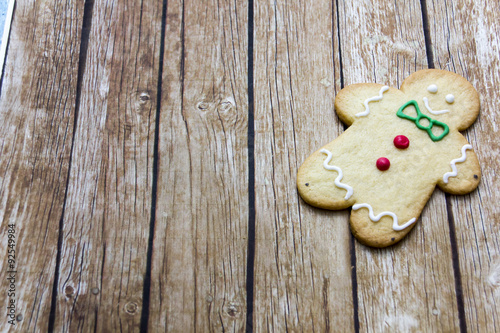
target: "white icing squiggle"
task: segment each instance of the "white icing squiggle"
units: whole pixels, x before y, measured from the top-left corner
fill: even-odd
[[[448,172],[444,174],[443,179],[444,183],[448,184],[448,178],[451,177],[456,177],[458,174],[456,163],[461,163],[465,161],[466,159],[466,150],[471,150],[474,148],[469,144],[467,144],[463,146],[461,150],[461,154],[462,154],[460,158],[454,159],[450,162],[450,165],[452,169],[452,172]]]
[[[375,101],[380,101],[383,97],[383,93],[389,89],[389,87],[388,86],[384,86],[380,89],[378,97],[376,96],[369,98],[364,101],[365,111],[358,113],[354,116],[358,117],[365,116],[369,114],[370,112],[369,108],[368,103]]]
[[[402,225],[399,225],[397,215],[392,212],[383,212],[375,216],[372,208],[370,204],[365,203],[363,204],[356,204],[352,206],[352,210],[357,210],[361,208],[367,208],[369,211],[369,215],[370,219],[374,222],[378,222],[383,216],[389,216],[393,218],[393,227],[392,225],[393,230],[399,231],[403,230],[412,224],[416,221],[416,218],[412,218],[407,222]]]
[[[437,115],[449,112],[450,111],[446,109],[444,110],[434,111],[430,108],[428,99],[427,97],[423,97],[424,102],[425,106],[430,113]]]
[[[327,157],[323,164],[324,168],[331,171],[332,170],[337,171],[338,175],[334,181],[335,185],[340,188],[347,190],[347,193],[344,199],[347,200],[352,196],[353,192],[353,188],[349,185],[343,184],[340,182],[343,178],[343,174],[342,170],[338,167],[329,164],[333,156],[333,154],[329,151],[325,149],[322,149],[319,151],[327,155]]]

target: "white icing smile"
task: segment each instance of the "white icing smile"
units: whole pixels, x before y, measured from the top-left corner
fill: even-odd
[[[436,111],[432,110],[430,106],[429,107],[429,102],[427,97],[423,97],[423,99],[425,106],[429,112],[435,115],[437,115],[449,112],[449,110],[445,109],[446,110],[442,110]]]

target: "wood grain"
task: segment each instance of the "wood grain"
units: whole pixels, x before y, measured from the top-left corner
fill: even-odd
[[[79,1],[37,1],[32,3],[17,1],[1,90],[0,111],[0,245],[2,251],[0,265],[0,304],[3,312],[0,321],[0,331],[44,331],[48,329],[52,289],[56,264],[57,244],[67,182],[74,123],[81,27],[83,18],[83,3]],[[14,224],[16,264],[15,295],[8,296],[10,270],[7,253],[7,236],[8,224]],[[12,298],[16,303],[15,327],[8,323],[7,304]]]
[[[356,262],[359,309],[359,323],[361,331],[375,332],[384,331],[451,331],[458,330],[459,322],[454,282],[454,275],[445,197],[443,193],[436,190],[423,212],[414,229],[402,242],[393,247],[380,250],[365,247],[356,242]],[[412,72],[426,67],[427,63],[420,1],[406,1],[402,4],[383,1],[339,1],[339,25],[345,85],[360,82],[374,82],[399,87],[404,79]]]
[[[159,1],[96,1],[93,5],[91,26],[79,108],[64,220],[62,250],[58,286],[56,314],[54,331],[138,331],[140,323],[152,200],[152,177],[162,6]]]
[[[255,1],[255,46],[254,50],[255,68],[255,185],[256,207],[256,246],[254,285],[254,328],[256,332],[267,331],[333,331],[340,327],[346,332],[354,329],[349,242],[350,236],[346,212],[327,212],[310,207],[301,200],[296,190],[296,175],[298,168],[308,155],[338,135],[342,127],[333,110],[334,93],[340,89],[338,49],[334,1],[293,1],[277,2]]]
[[[248,208],[248,164],[247,139],[248,117],[247,72],[247,20],[248,10],[246,2],[227,0],[223,1],[168,1],[161,105],[157,205],[152,264],[151,293],[149,326],[152,331],[244,331],[246,323],[246,275]]]
[[[463,197],[451,197],[450,201],[456,232],[466,327],[469,332],[495,332],[500,330],[500,210],[498,204],[500,200],[500,192],[498,188],[497,172],[500,168],[500,136],[497,123],[499,112],[497,102],[500,96],[498,89],[500,82],[499,36],[500,20],[497,14],[500,9],[499,2],[482,0],[471,3],[464,1],[445,2],[428,1],[428,8],[432,47],[436,67],[453,71],[467,78],[479,92],[481,100],[481,112],[477,122],[465,134],[475,149],[482,167],[482,178],[479,188],[471,194]]]

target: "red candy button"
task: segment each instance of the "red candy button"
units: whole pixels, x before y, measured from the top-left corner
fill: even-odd
[[[409,140],[406,136],[402,135],[397,135],[394,139],[394,145],[399,149],[404,149],[408,148],[409,144]]]
[[[385,171],[389,169],[390,165],[390,163],[389,159],[385,158],[386,157],[382,157],[378,159],[376,163],[377,168],[381,171]]]

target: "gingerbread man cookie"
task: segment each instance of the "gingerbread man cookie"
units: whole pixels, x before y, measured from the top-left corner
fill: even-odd
[[[398,242],[413,228],[436,185],[444,191],[453,194],[464,194],[473,191],[479,184],[481,173],[478,159],[472,147],[460,132],[472,125],[479,113],[480,103],[478,94],[471,84],[457,74],[443,70],[429,69],[415,72],[404,81],[400,89],[370,83],[350,85],[340,91],[335,100],[336,111],[341,120],[350,127],[339,137],[308,157],[298,171],[297,182],[300,195],[309,204],[326,209],[337,210],[352,207],[350,224],[353,234],[364,244],[376,247],[385,247]]]

